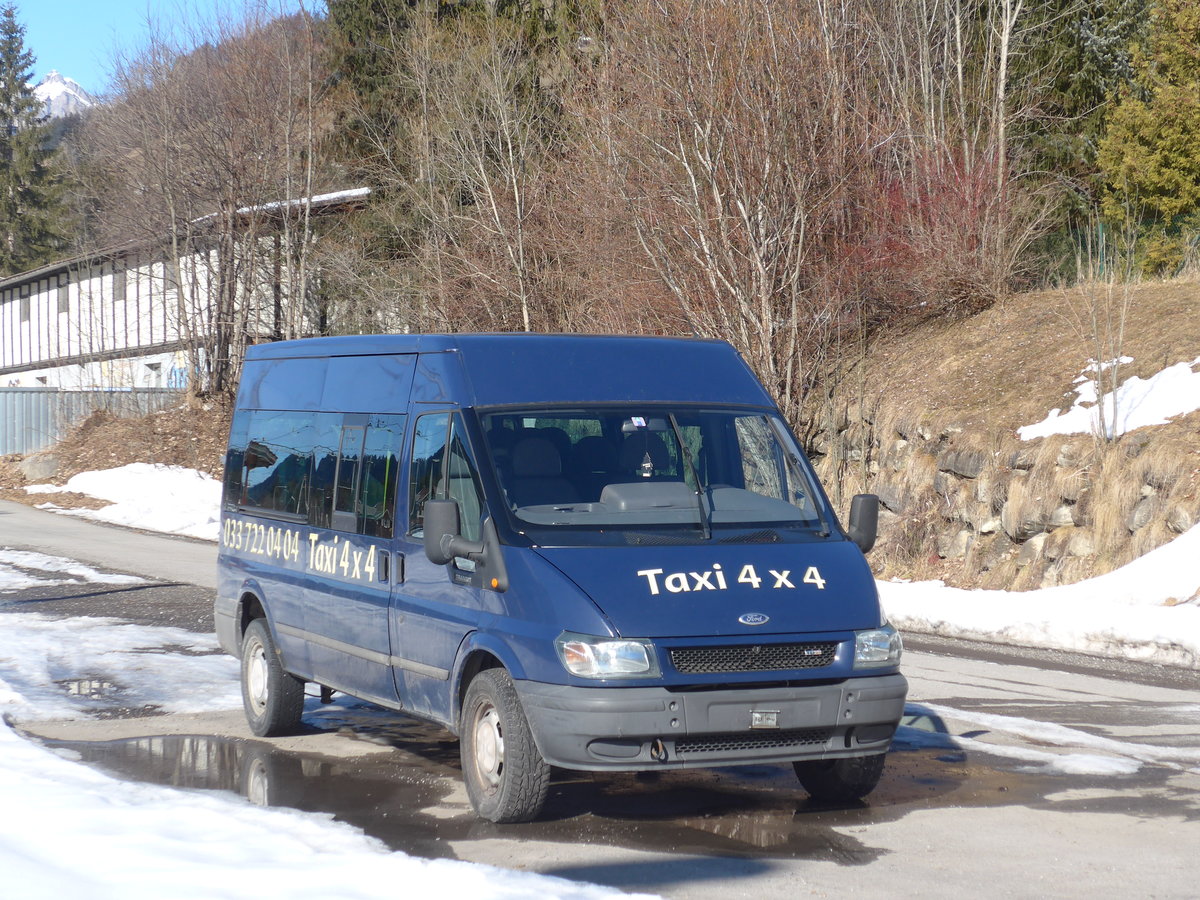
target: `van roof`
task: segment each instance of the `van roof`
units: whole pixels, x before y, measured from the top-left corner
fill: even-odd
[[[719,402],[771,407],[775,405],[736,350],[723,340],[634,336],[508,333],[490,334],[467,333],[461,334],[375,335],[328,337],[268,343],[248,347],[247,362],[290,359],[420,354],[429,386],[414,385],[414,397],[423,401],[448,400],[465,406],[528,403],[628,402]],[[437,385],[441,396],[430,395],[429,388]]]

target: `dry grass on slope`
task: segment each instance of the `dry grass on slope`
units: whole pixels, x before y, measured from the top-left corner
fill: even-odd
[[[888,338],[887,343],[872,352],[865,375],[866,395],[885,388],[889,395],[910,398],[910,416],[954,423],[964,427],[1008,431],[1041,421],[1053,406],[1071,406],[1074,380],[1097,351],[1087,326],[1094,305],[1105,306],[1105,288],[1077,287],[1015,296],[968,320],[940,323]],[[1170,365],[1200,357],[1200,282],[1178,282],[1137,285],[1130,295],[1123,339],[1115,350],[1135,360],[1122,369],[1122,378],[1135,375],[1145,378]],[[1120,305],[1122,298],[1114,295],[1112,304]]]
[[[156,463],[197,469],[220,478],[231,412],[226,405],[215,402],[189,402],[173,409],[138,417],[122,418],[105,411],[96,412],[81,422],[58,444],[41,453],[52,455],[57,462],[57,475],[47,481],[62,485],[72,476],[81,472],[115,468],[134,462]],[[19,467],[20,457],[0,458],[0,497],[27,502],[42,502],[45,498],[27,495],[23,489],[26,480]],[[70,501],[71,495],[56,495],[56,502]],[[81,499],[75,505],[92,505]]]
[[[880,342],[839,399],[845,412],[837,439],[823,438],[831,453],[816,462],[824,480],[837,483],[842,498],[866,489],[880,494],[888,511],[872,564],[884,577],[943,578],[953,584],[1021,589],[1074,581],[1111,570],[1167,541],[1200,519],[1200,412],[1179,416],[1166,425],[1141,428],[1110,442],[1088,435],[1066,435],[1021,442],[1016,428],[1042,421],[1052,408],[1072,406],[1076,379],[1097,351],[1085,324],[1095,300],[1110,300],[1103,292],[1076,289],[1017,296],[969,320],[935,323]],[[1124,337],[1117,351],[1134,359],[1121,370],[1121,382],[1134,374],[1146,378],[1168,366],[1200,357],[1200,283],[1143,284],[1130,292]]]

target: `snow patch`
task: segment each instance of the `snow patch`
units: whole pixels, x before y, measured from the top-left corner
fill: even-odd
[[[1117,361],[1100,364],[1090,360],[1083,374],[1076,378],[1076,398],[1071,408],[1064,412],[1059,408],[1052,409],[1043,422],[1018,428],[1018,437],[1026,441],[1051,435],[1084,434],[1101,434],[1100,418],[1103,411],[1105,437],[1114,438],[1141,427],[1166,424],[1172,417],[1200,409],[1200,372],[1194,371],[1200,364],[1199,357],[1191,362],[1181,362],[1164,369],[1147,379],[1134,376],[1124,381],[1116,390],[1097,397],[1097,382],[1086,374],[1110,369]],[[1118,361],[1123,364],[1132,362],[1131,358],[1123,357]]]

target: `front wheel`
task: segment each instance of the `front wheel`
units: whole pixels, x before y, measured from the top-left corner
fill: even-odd
[[[814,800],[821,802],[842,803],[860,800],[872,792],[879,783],[884,767],[886,755],[881,753],[867,756],[822,760],[797,761],[793,763],[798,780]]]
[[[301,721],[304,701],[304,682],[283,669],[265,619],[259,618],[250,623],[243,638],[241,657],[241,684],[245,713],[252,732],[259,737],[271,737],[295,733]]]
[[[471,804],[480,817],[497,823],[527,822],[537,817],[548,793],[550,769],[538,751],[511,678],[505,670],[497,668],[481,671],[471,682],[465,695],[460,724],[460,752],[464,779]]]

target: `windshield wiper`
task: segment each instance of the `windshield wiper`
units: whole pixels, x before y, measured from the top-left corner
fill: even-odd
[[[710,486],[708,490],[708,507],[706,511],[700,480],[693,463],[692,453],[683,440],[683,436],[675,415],[673,413],[669,415],[669,419],[689,474],[696,487],[696,497],[702,532],[703,540],[710,540],[712,535],[712,527],[711,518],[713,502]]]

